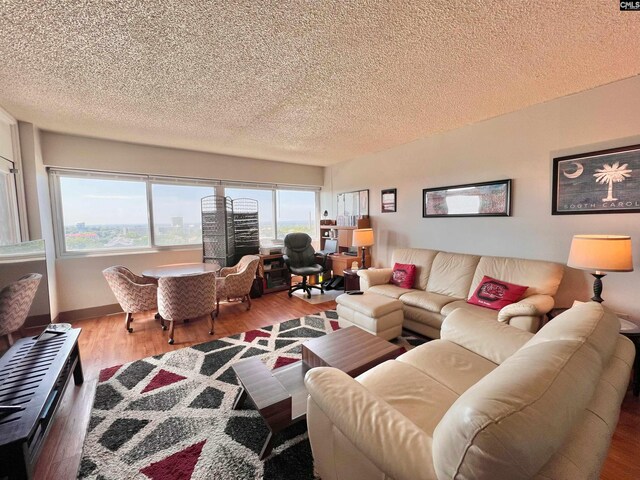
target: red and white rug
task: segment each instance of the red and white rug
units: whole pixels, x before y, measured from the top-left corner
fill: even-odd
[[[314,479],[312,457],[304,421],[294,425],[279,435],[272,454],[264,462],[258,459],[259,451],[269,431],[248,398],[241,410],[231,410],[240,387],[230,365],[244,358],[259,355],[269,368],[274,368],[299,360],[301,355],[301,343],[311,338],[320,337],[338,328],[336,311],[326,311],[278,324],[102,370],[100,376],[83,452],[78,478],[97,479],[142,479],[165,480],[211,479]],[[426,341],[416,337],[400,337],[396,342],[409,349]]]

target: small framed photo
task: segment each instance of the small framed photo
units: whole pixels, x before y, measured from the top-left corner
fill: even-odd
[[[511,179],[478,183],[435,188],[423,189],[423,218],[434,217],[457,217],[480,216],[510,216],[511,190]]]
[[[397,188],[387,189],[381,191],[381,213],[389,213],[396,212],[397,204]]]
[[[619,213],[640,213],[640,144],[624,147],[556,158],[553,161],[553,180],[552,215]]]

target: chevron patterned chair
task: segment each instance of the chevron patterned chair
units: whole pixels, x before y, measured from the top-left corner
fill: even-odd
[[[233,298],[240,299],[242,302],[247,301],[247,310],[251,309],[250,291],[257,272],[260,257],[256,255],[244,255],[234,267],[225,267],[220,270],[216,283],[216,316],[219,312],[219,304],[221,299],[225,298],[228,300]]]
[[[133,319],[133,313],[156,309],[157,307],[157,295],[158,285],[156,279],[138,276],[123,266],[114,266],[106,269],[102,272],[105,278],[121,307],[125,313],[125,328],[130,334],[134,329],[130,326]]]
[[[43,275],[36,273],[32,273],[22,277],[16,281],[8,285],[0,291],[0,336],[6,336],[10,347],[13,343],[12,333],[20,329],[26,320]]]
[[[170,321],[169,344],[174,344],[174,326],[176,321],[194,319],[205,315],[209,315],[210,335],[214,334],[214,319],[216,307],[216,275],[214,271],[202,274],[174,277],[161,277],[158,282],[158,306],[159,314],[163,320]]]

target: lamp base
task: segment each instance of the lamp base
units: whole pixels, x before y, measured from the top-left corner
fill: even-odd
[[[601,279],[607,274],[599,273],[592,273],[592,276],[595,278],[593,288],[594,296],[590,300],[600,303],[604,302],[601,295],[603,288],[603,284]]]
[[[366,247],[362,247],[362,261],[360,270],[361,269],[366,269],[365,261],[366,257]]]

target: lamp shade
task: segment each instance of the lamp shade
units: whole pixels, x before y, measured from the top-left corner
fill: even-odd
[[[575,235],[572,240],[569,257],[567,265],[571,267],[598,272],[600,271],[611,272],[626,272],[633,271],[631,240],[630,236],[608,235]]]
[[[352,245],[358,247],[366,247],[374,245],[374,236],[373,231],[370,227],[365,229],[357,229],[353,231]]]

